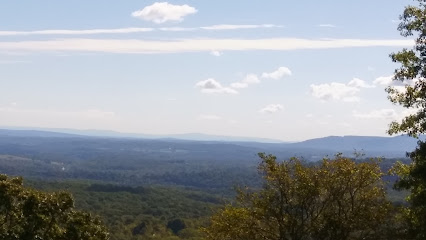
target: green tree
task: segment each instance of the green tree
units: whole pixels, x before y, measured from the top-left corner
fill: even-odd
[[[178,234],[178,232],[186,228],[186,226],[185,222],[181,219],[176,219],[168,221],[167,226],[168,229],[171,229],[174,234]]]
[[[413,113],[403,119],[399,122],[392,122],[389,129],[388,134],[405,133],[411,136],[416,137],[426,132],[426,0],[416,0],[417,6],[407,6],[400,18],[401,22],[398,28],[402,36],[406,37],[415,38],[415,44],[413,48],[409,49],[404,49],[396,53],[390,55],[393,61],[401,65],[395,71],[394,80],[406,87],[402,90],[394,87],[387,87],[388,97],[394,104],[398,104],[406,108],[410,109]],[[410,206],[405,211],[408,238],[413,239],[426,239],[426,143],[420,140],[416,150],[409,154],[412,160],[410,165],[399,164],[394,169],[400,178],[394,186],[398,189],[406,189],[410,191],[408,199]]]
[[[73,240],[77,239],[82,240],[104,240],[108,239],[108,233],[98,218],[92,216],[88,213],[75,210],[73,200],[70,194],[65,192],[47,193],[24,187],[22,177],[10,178],[5,175],[0,175],[0,239],[9,240]]]
[[[265,240],[334,239],[379,239],[384,236],[379,232],[390,212],[391,206],[386,199],[383,183],[381,179],[382,173],[377,162],[369,162],[357,163],[347,158],[337,155],[335,159],[325,159],[317,165],[308,165],[295,158],[282,162],[277,162],[276,157],[271,155],[259,154],[262,161],[259,166],[259,170],[264,180],[264,187],[256,192],[249,189],[238,190],[236,202],[223,208],[211,218],[211,225],[205,229],[209,240],[230,240],[261,239]]]

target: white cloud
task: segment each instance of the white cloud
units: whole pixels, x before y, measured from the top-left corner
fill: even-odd
[[[197,82],[195,86],[201,89],[201,92],[209,94],[215,93],[220,94],[237,94],[239,93],[235,90],[231,88],[225,87],[222,86],[219,82],[212,78],[210,78],[205,80]]]
[[[231,30],[248,29],[267,28],[272,28],[283,27],[279,25],[270,24],[252,25],[238,25],[224,24],[222,25],[216,25],[210,26],[200,27],[200,29],[209,30]]]
[[[181,22],[185,16],[196,13],[197,11],[195,8],[188,5],[174,5],[167,2],[155,2],[154,4],[145,7],[141,10],[136,11],[132,13],[132,16],[138,18],[142,19],[146,21],[151,21],[158,24],[163,23],[169,21],[174,21]]]
[[[214,56],[218,57],[223,55],[223,53],[219,51],[211,51],[210,54]]]
[[[410,109],[405,109],[401,112],[400,117],[399,121],[400,119],[401,121],[401,119],[414,114],[418,113],[419,109],[415,108],[408,108]]]
[[[355,95],[360,91],[358,87],[349,86],[346,84],[333,82],[329,84],[328,83],[315,85],[316,84],[310,84],[312,96],[314,96],[314,97],[325,101],[330,100],[342,100],[346,102],[358,102],[360,99]]]
[[[366,113],[359,113],[356,111],[353,112],[353,116],[357,118],[366,119],[390,119],[392,120],[397,118],[398,116],[398,115],[394,109],[382,109],[378,110],[374,110],[370,112]]]
[[[391,85],[393,81],[394,75],[389,75],[391,76],[382,76],[377,78],[372,82],[375,84],[383,85],[388,86],[390,86]]]
[[[230,85],[233,88],[247,88],[249,85],[254,84],[260,83],[260,81],[257,75],[255,74],[247,74],[243,80],[239,82],[235,82]]]
[[[245,78],[242,81],[243,83],[252,84],[260,83],[260,81],[257,75],[255,74],[247,74]]]
[[[406,87],[409,86],[414,86],[419,80],[418,78],[405,80],[405,81],[394,80],[394,75],[390,75],[390,76],[379,77],[375,79],[373,83],[381,85],[388,87],[391,87],[398,92],[395,93],[405,93],[406,91]]]
[[[324,101],[331,100],[341,100],[345,102],[359,102],[360,98],[357,95],[360,91],[361,88],[373,88],[376,86],[367,84],[365,81],[358,78],[354,78],[346,84],[340,83],[335,82],[322,84],[310,84],[311,92],[312,96],[313,96]]]
[[[375,84],[377,84],[387,86],[403,86],[403,87],[407,85],[413,86],[415,83],[419,81],[420,80],[416,78],[414,79],[409,79],[404,81],[394,80],[394,75],[389,75],[391,76],[384,76],[376,78],[373,82]]]
[[[348,84],[348,86],[360,88],[373,88],[376,86],[374,85],[370,85],[365,82],[365,81],[358,78],[353,78]]]
[[[280,104],[270,104],[266,106],[260,110],[258,111],[261,113],[275,113],[284,109],[284,107]]]
[[[317,26],[321,27],[326,28],[336,28],[336,25],[330,24],[320,24]]]
[[[53,30],[49,30],[27,31],[0,31],[0,36],[12,36],[39,35],[83,35],[106,34],[119,34],[136,33],[149,32],[154,31],[154,28],[119,28],[117,29],[99,29],[77,30],[63,30],[59,29]]]
[[[199,120],[220,120],[223,118],[221,117],[216,115],[208,114],[203,114],[201,115],[200,115],[196,118]]]
[[[275,71],[270,73],[266,73],[266,72],[262,74],[262,78],[273,79],[279,79],[285,76],[289,76],[292,75],[291,70],[286,67],[280,67]]]
[[[399,47],[404,47],[413,46],[414,40],[383,40],[349,39],[322,39],[316,40],[306,39],[284,38],[250,39],[184,39],[164,41],[165,40],[157,40],[121,39],[100,39],[72,38],[70,39],[40,40],[38,41],[13,41],[9,42],[5,41],[0,42],[0,51],[15,52],[80,52],[95,52],[145,54],[181,53],[188,52],[210,52],[212,48],[218,51],[246,51],[257,50],[286,51],[302,49],[327,49],[357,47],[382,47],[386,46]]]

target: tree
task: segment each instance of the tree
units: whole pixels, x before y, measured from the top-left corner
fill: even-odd
[[[407,116],[399,122],[392,122],[389,129],[388,134],[405,133],[411,136],[416,137],[426,132],[426,0],[417,0],[418,6],[407,6],[400,18],[401,22],[398,27],[398,29],[403,37],[415,37],[415,46],[411,49],[404,49],[399,52],[390,55],[393,61],[401,65],[395,70],[394,81],[402,83],[404,89],[392,87],[387,88],[388,96],[391,102],[402,106],[409,109],[412,114]],[[413,162],[409,165],[398,164],[394,170],[400,177],[395,186],[398,189],[406,189],[410,191],[408,199],[410,206],[405,211],[408,238],[413,239],[426,239],[426,143],[423,141],[419,141],[416,150],[408,154]]]
[[[70,194],[65,192],[48,193],[31,189],[23,186],[23,181],[21,177],[11,178],[0,173],[0,238],[7,240],[54,240],[58,239],[65,240],[72,240],[76,239],[85,240],[104,240],[108,239],[108,234],[105,228],[97,217],[85,212],[75,210],[73,200]]]
[[[239,190],[235,203],[226,206],[211,218],[211,225],[205,229],[209,240],[238,240],[253,239],[273,240],[326,239],[380,239],[381,235],[379,230],[389,215],[391,206],[386,198],[382,180],[382,173],[377,162],[369,162],[357,163],[338,154],[335,159],[325,159],[317,165],[307,164],[295,158],[282,162],[277,162],[275,156],[271,155],[259,154],[262,161],[259,166],[259,170],[264,180],[264,185],[262,189],[255,191],[249,189]]]
[[[178,234],[178,232],[186,228],[186,225],[184,221],[180,219],[176,219],[168,221],[167,226],[168,229],[171,229],[174,234]]]

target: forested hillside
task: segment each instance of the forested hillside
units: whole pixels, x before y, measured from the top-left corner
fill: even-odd
[[[256,152],[275,151],[281,155],[279,159],[287,159],[301,153],[311,156],[326,156],[324,150],[310,143],[312,152],[304,152],[307,148],[287,148],[277,144],[229,142],[206,142],[171,140],[157,140],[102,138],[84,137],[72,135],[46,134],[42,136],[26,135],[9,132],[0,136],[0,172],[15,176],[25,176],[25,185],[48,192],[60,190],[66,190],[74,195],[76,208],[99,215],[108,228],[112,240],[137,239],[200,239],[204,236],[201,227],[206,227],[212,214],[224,204],[233,202],[236,187],[258,189],[262,188],[262,180],[259,176],[257,167],[260,161]],[[391,190],[391,185],[397,178],[390,176],[382,178],[388,182],[388,195],[395,203],[404,204],[403,198],[405,194]],[[387,172],[397,160],[407,161],[403,158],[383,159],[381,163],[382,172]],[[358,151],[356,155],[351,155],[358,161],[365,161],[366,157],[362,155],[362,151]],[[309,165],[317,165],[316,158],[306,158],[305,163]],[[173,225],[180,226],[173,230]]]

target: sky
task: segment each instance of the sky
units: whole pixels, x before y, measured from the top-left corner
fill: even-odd
[[[384,88],[397,84],[391,81],[393,72],[399,66],[390,60],[389,54],[413,46],[413,41],[400,36],[397,28],[404,6],[415,2],[395,0],[322,1],[252,0],[214,1],[196,0],[160,2],[140,0],[113,1],[109,0],[42,1],[0,1],[0,126],[112,130],[129,133],[160,134],[198,133],[228,136],[253,137],[295,141],[321,137],[351,135],[384,136],[390,122],[406,116],[410,111],[390,103]]]

